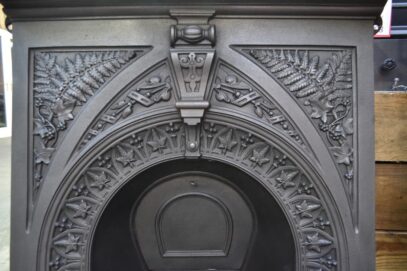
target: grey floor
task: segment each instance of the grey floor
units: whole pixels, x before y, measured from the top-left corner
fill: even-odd
[[[9,271],[9,251],[10,229],[10,176],[11,154],[10,150],[11,140],[10,138],[0,138],[0,271]]]

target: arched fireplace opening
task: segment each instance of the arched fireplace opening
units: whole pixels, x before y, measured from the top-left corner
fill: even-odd
[[[119,190],[107,206],[98,223],[93,238],[91,254],[91,271],[130,270],[178,271],[187,270],[270,270],[287,271],[296,270],[296,254],[294,241],[290,226],[282,210],[271,194],[256,180],[237,168],[220,162],[201,159],[193,160],[183,159],[162,163],[139,174]]]

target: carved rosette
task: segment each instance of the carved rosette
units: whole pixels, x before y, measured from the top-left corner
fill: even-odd
[[[142,48],[138,49],[122,49],[79,51],[33,51],[33,98],[34,102],[33,115],[34,128],[33,133],[34,137],[33,142],[33,179],[29,183],[31,194],[30,206],[34,205],[40,188],[47,172],[49,165],[65,131],[69,128],[70,123],[79,113],[80,108],[100,89],[114,76],[129,63],[144,54],[149,49]]]
[[[176,121],[128,134],[109,149],[93,156],[93,160],[76,176],[71,177],[74,181],[59,206],[51,234],[48,253],[49,261],[48,270],[88,270],[88,257],[90,248],[91,234],[97,225],[98,218],[109,199],[122,184],[146,167],[168,160],[185,157],[185,123]],[[320,194],[319,187],[293,160],[272,144],[251,131],[210,121],[204,121],[200,130],[201,140],[200,151],[204,159],[214,159],[224,161],[237,166],[241,169],[252,172],[258,180],[269,184],[271,192],[280,203],[293,227],[302,261],[299,270],[339,270],[338,261],[338,244],[336,226],[331,223],[331,216]]]
[[[310,118],[326,143],[327,147],[336,163],[342,179],[355,219],[357,215],[357,186],[354,181],[354,145],[353,110],[354,90],[352,60],[353,51],[348,49],[340,50],[295,49],[273,48],[235,48],[240,52],[262,68],[284,87],[300,105]]]

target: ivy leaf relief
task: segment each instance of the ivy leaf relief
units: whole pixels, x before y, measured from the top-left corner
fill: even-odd
[[[349,135],[353,134],[354,130],[353,132],[353,118],[346,118],[348,119],[344,120],[343,125],[342,124],[344,132],[348,135]]]
[[[346,143],[344,143],[340,146],[329,147],[332,152],[338,164],[343,164],[348,166],[351,165],[352,161],[352,156],[353,152],[352,148]]]
[[[280,186],[284,189],[286,189],[290,187],[294,187],[295,186],[295,182],[293,180],[297,175],[300,172],[296,171],[293,171],[288,173],[283,170],[282,170],[279,177],[276,178],[277,183],[277,187],[281,187]]]
[[[101,191],[108,186],[111,181],[107,176],[105,172],[104,171],[99,175],[94,174],[90,172],[87,173],[92,177],[93,181],[94,180],[90,187],[94,188],[98,188]]]
[[[332,241],[325,239],[319,237],[319,233],[315,233],[314,235],[307,235],[305,245],[311,250],[313,250],[319,253],[321,252],[321,247],[327,246],[332,244]]]
[[[48,138],[49,136],[49,132],[50,132],[46,125],[41,119],[37,118],[35,118],[34,121],[35,128],[34,129],[34,135],[38,135],[43,139]]]
[[[223,154],[225,154],[229,151],[230,151],[237,145],[237,141],[234,141],[233,138],[233,131],[231,128],[222,138],[221,135],[218,139],[219,143],[218,148],[221,149]]]
[[[73,102],[64,103],[63,99],[58,99],[55,104],[53,108],[53,112],[54,112],[57,118],[58,122],[58,127],[61,129],[65,129],[66,125],[66,121],[72,120],[74,117],[72,113],[73,109],[74,109],[75,103]]]
[[[259,151],[255,149],[253,151],[252,157],[250,157],[250,161],[252,161],[255,167],[256,166],[260,166],[260,167],[264,164],[269,162],[271,160],[265,157],[269,149],[269,146],[267,146]]]
[[[295,207],[297,210],[296,215],[299,215],[301,219],[302,218],[313,218],[313,216],[311,212],[321,207],[319,204],[310,204],[305,200],[300,204],[296,205]]]
[[[316,119],[321,119],[322,123],[327,123],[328,119],[328,113],[331,112],[334,107],[330,102],[329,100],[325,100],[311,99],[309,102],[311,106],[312,111],[310,117]]]
[[[147,142],[147,144],[151,147],[153,152],[157,152],[162,153],[163,151],[166,147],[166,142],[167,138],[163,136],[158,136],[156,131],[154,129],[153,131],[153,140]]]
[[[63,240],[56,241],[54,244],[60,246],[65,246],[65,253],[69,253],[74,251],[74,252],[78,251],[79,245],[80,237],[81,236],[70,233],[68,233],[68,238]]]
[[[119,146],[120,154],[121,156],[115,159],[119,162],[125,167],[129,165],[132,167],[136,166],[135,165],[135,161],[136,161],[134,150],[125,151],[125,150],[120,147]]]
[[[68,203],[66,206],[70,208],[75,211],[74,212],[73,217],[76,218],[83,218],[83,219],[88,217],[88,215],[92,214],[92,206],[86,203],[86,201],[82,200],[81,200],[79,204],[72,204]]]
[[[41,146],[39,148],[35,148],[34,151],[35,159],[34,159],[36,164],[40,164],[41,163],[45,164],[49,164],[53,153],[55,150],[55,148],[51,148],[45,147],[41,142]]]

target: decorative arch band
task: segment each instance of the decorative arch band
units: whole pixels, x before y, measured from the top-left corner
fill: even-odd
[[[327,271],[346,270],[339,263],[345,263],[346,251],[341,251],[342,247],[338,236],[345,236],[340,232],[341,226],[331,219],[335,216],[330,211],[335,204],[326,197],[321,197],[321,193],[326,193],[314,174],[311,166],[305,166],[300,156],[291,151],[284,150],[289,144],[275,144],[276,140],[271,137],[262,135],[258,129],[238,126],[228,119],[208,114],[199,129],[201,141],[200,147],[201,159],[211,159],[230,164],[251,175],[262,184],[277,201],[287,217],[296,243],[298,263],[296,271],[321,270]],[[55,208],[52,212],[53,220],[48,236],[44,236],[47,248],[46,259],[42,270],[57,271],[73,270],[78,271],[89,271],[90,263],[88,258],[91,252],[92,235],[97,225],[98,220],[109,201],[124,184],[145,169],[166,161],[185,158],[186,146],[185,133],[186,127],[176,115],[171,118],[157,118],[157,124],[141,128],[130,128],[113,142],[109,139],[102,141],[104,146],[96,147],[88,152],[82,162],[78,161],[75,173],[69,174],[64,182],[66,186],[63,194],[56,198]]]

